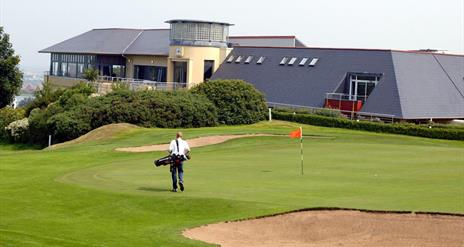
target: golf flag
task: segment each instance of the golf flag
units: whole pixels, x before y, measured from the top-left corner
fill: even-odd
[[[304,165],[303,146],[303,138],[302,127],[299,127],[297,130],[293,131],[289,134],[290,138],[299,138],[300,140],[300,146],[301,164],[301,173],[303,176],[304,172],[304,168],[303,163]]]
[[[297,138],[301,139],[302,137],[302,129],[301,127],[297,129],[298,130],[293,131],[289,134],[290,138]]]

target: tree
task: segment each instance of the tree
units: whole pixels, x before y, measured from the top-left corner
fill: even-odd
[[[12,45],[9,41],[9,35],[4,32],[3,27],[0,27],[0,109],[12,103],[14,99],[14,96],[18,94],[22,86],[22,73],[19,68],[18,63],[19,65],[20,60],[19,56],[14,54],[14,49],[13,51]]]

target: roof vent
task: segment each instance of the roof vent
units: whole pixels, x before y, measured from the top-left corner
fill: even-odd
[[[238,56],[236,60],[235,59],[235,63],[240,63],[243,57],[242,56]]]
[[[262,64],[264,61],[266,57],[262,56],[258,59],[257,64]]]
[[[287,57],[283,57],[280,63],[280,65],[285,65],[288,59]]]

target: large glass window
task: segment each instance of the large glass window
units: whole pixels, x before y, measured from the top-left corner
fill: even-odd
[[[167,71],[166,67],[158,66],[149,66],[135,65],[134,68],[134,78],[136,79],[140,79],[153,81],[162,82],[166,82],[166,77]]]
[[[52,68],[51,75],[56,76],[60,75],[58,74],[59,70],[59,62],[52,62]]]
[[[61,76],[68,76],[68,72],[67,63],[63,62],[62,64],[61,62]]]
[[[82,78],[83,76],[85,65],[83,63],[79,63],[77,66],[78,68],[77,72],[77,76],[78,78]]]
[[[213,73],[214,65],[214,61],[212,60],[205,60],[204,63],[204,75],[203,80],[205,81],[211,78]]]
[[[364,102],[373,90],[378,83],[379,82],[380,76],[376,75],[365,75],[352,74],[350,77],[349,92],[349,96],[350,100],[361,100]]]
[[[187,82],[187,62],[173,62],[174,72],[174,82],[185,83]]]
[[[69,77],[73,77],[73,78],[77,77],[77,64],[75,63],[69,63],[68,66],[68,75]]]

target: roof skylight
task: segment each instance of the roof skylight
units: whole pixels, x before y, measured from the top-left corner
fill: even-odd
[[[313,58],[309,64],[309,66],[314,67],[318,61],[320,59],[316,58]]]
[[[232,56],[228,56],[230,57],[228,58],[227,63],[230,63],[234,60],[234,56],[230,55]]]
[[[255,57],[251,56],[248,56],[246,60],[245,59],[245,64],[249,64],[253,59]]]
[[[302,58],[302,59],[299,64],[299,66],[304,66],[308,60],[308,58]]]
[[[288,63],[288,65],[293,65],[297,59],[297,57],[292,57]]]

